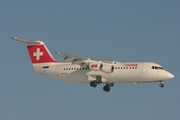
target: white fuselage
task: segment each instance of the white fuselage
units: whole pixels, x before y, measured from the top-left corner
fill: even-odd
[[[61,80],[68,82],[85,83],[90,83],[91,88],[92,87],[96,87],[98,85],[96,84],[105,83],[105,85],[103,88],[104,91],[108,92],[110,91],[110,87],[113,87],[115,82],[116,83],[121,82],[135,84],[142,82],[160,82],[159,86],[164,87],[163,81],[170,79],[174,77],[171,73],[165,70],[159,65],[155,63],[147,62],[120,62],[110,61],[99,59],[97,59],[86,57],[63,53],[64,52],[56,52],[56,54],[61,55],[62,60],[70,63],[64,63],[58,62],[54,59],[52,55],[46,46],[43,41],[33,41],[15,37],[12,37],[12,39],[21,42],[26,43],[26,44],[32,64],[33,64],[34,70],[36,73],[51,77],[56,79]]]
[[[56,79],[61,80],[68,82],[87,83],[88,83],[95,80],[97,75],[100,75],[102,78],[102,82],[107,83],[112,83],[123,82],[135,84],[141,82],[157,82],[166,80],[170,79],[174,77],[172,74],[165,70],[159,65],[155,63],[145,62],[130,62],[132,63],[119,62],[113,63],[114,69],[115,70],[111,73],[107,73],[100,71],[94,71],[87,68],[83,68],[78,65],[74,65],[70,63],[65,63],[58,62],[54,63],[47,63],[33,64],[35,72],[43,75],[51,77]],[[156,69],[152,69],[152,67],[157,67]]]

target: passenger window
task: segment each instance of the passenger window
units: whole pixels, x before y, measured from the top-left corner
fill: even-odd
[[[153,69],[156,67],[152,66],[152,70]]]

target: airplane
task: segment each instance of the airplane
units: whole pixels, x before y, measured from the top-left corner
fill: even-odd
[[[106,85],[102,88],[105,92],[109,92],[111,87],[113,87],[115,82],[116,83],[130,83],[134,85],[140,83],[147,83],[160,82],[159,86],[162,88],[164,87],[163,81],[171,79],[174,78],[174,75],[164,69],[161,65],[151,62],[120,62],[104,60],[87,57],[78,56],[61,52],[56,52],[56,54],[60,55],[62,59],[65,62],[59,62],[55,60],[43,41],[33,41],[15,37],[11,37],[11,39],[25,43],[26,43],[27,48],[31,59],[34,70],[34,72],[39,74],[60,80],[68,82],[82,83],[86,83],[90,84],[90,86],[95,88],[98,84],[104,83]]]

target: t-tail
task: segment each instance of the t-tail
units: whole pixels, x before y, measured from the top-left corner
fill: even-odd
[[[30,58],[31,58],[32,64],[45,63],[56,62],[56,61],[53,57],[44,43],[45,42],[39,41],[33,41],[22,39],[23,38],[12,37],[11,39],[26,43]]]

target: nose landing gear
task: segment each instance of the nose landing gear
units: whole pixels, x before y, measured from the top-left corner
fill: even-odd
[[[163,88],[164,86],[163,81],[161,81],[161,84],[160,82],[159,87]]]

